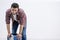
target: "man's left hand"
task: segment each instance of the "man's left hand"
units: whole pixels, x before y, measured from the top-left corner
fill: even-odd
[[[19,38],[22,38],[22,34],[17,34],[18,39]]]

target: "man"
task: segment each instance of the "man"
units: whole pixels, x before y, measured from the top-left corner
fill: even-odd
[[[11,8],[6,11],[6,23],[8,35],[9,38],[11,36],[10,27],[10,19],[12,19],[12,34],[14,35],[17,34],[18,39],[19,38],[23,37],[22,38],[22,40],[26,40],[26,16],[24,11],[20,8],[19,9],[19,5],[16,3],[12,3]],[[15,32],[17,32],[18,25],[20,25],[19,29],[19,33],[18,34]]]

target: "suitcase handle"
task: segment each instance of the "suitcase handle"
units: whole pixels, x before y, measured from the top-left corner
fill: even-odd
[[[16,35],[11,35],[11,37],[9,37],[9,40],[22,40],[22,38],[18,38]]]

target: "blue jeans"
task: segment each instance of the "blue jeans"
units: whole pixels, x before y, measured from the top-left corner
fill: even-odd
[[[12,35],[16,35],[17,33],[16,34],[18,27],[19,23],[16,21],[14,21],[12,25]],[[22,40],[26,40],[26,25],[25,25],[22,32]]]

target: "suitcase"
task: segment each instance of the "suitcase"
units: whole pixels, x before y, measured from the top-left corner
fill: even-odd
[[[21,38],[18,39],[17,36],[18,35],[11,35],[11,37],[8,37],[7,40],[21,40],[23,39]]]

